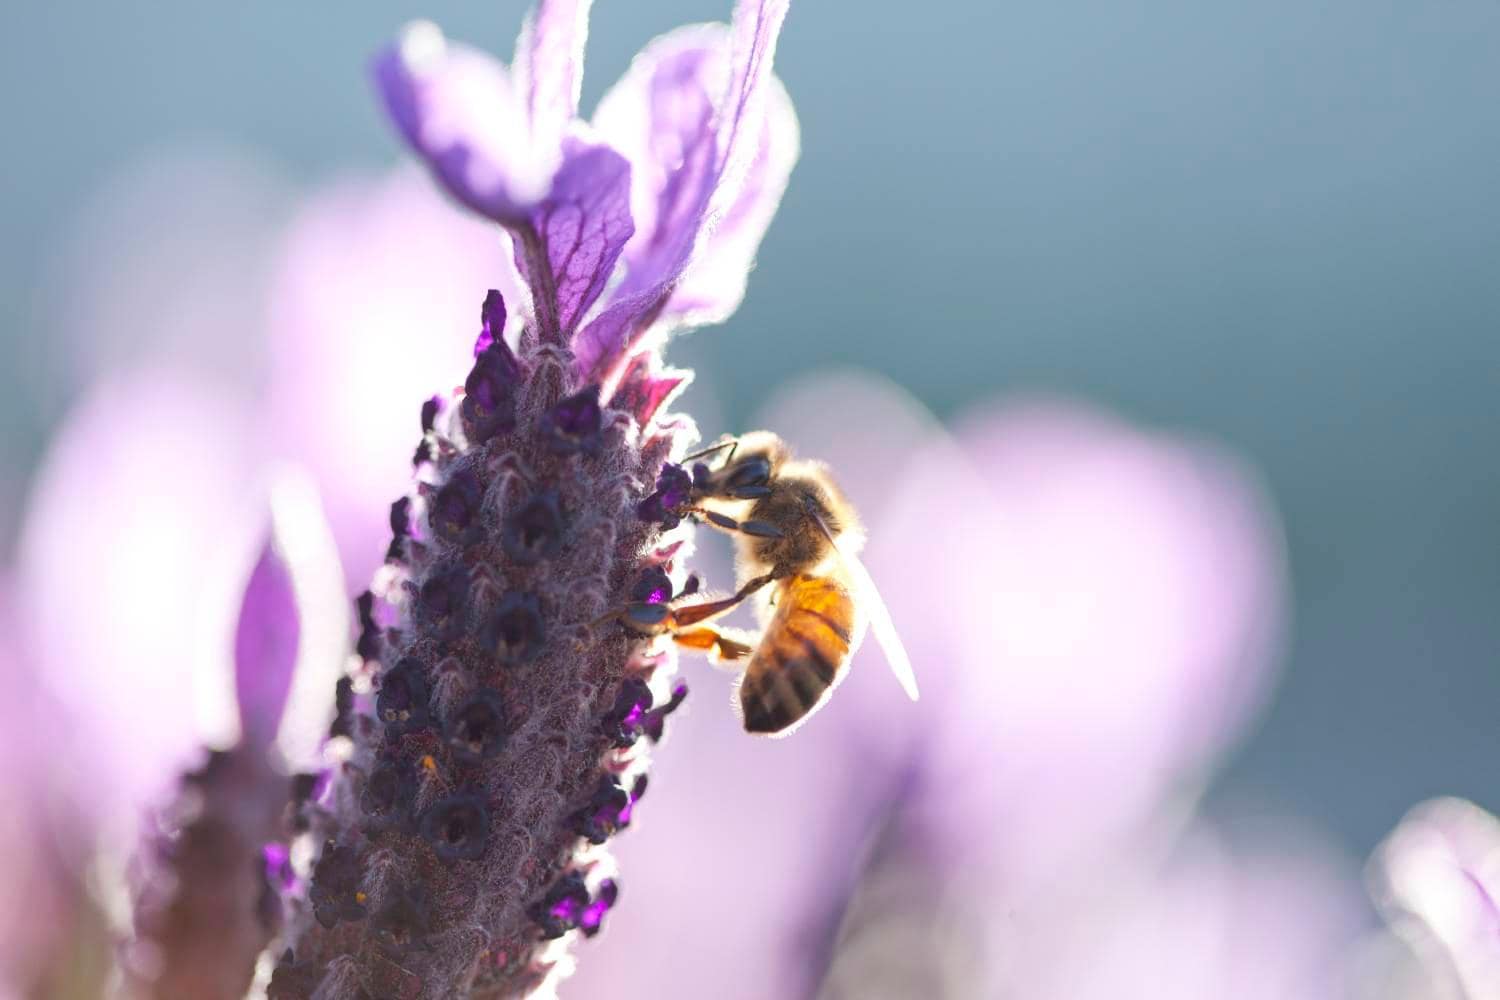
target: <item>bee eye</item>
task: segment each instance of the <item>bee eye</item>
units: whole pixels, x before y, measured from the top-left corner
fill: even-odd
[[[765,485],[769,480],[771,472],[769,460],[763,458],[753,458],[742,461],[727,480],[727,487],[734,488]]]

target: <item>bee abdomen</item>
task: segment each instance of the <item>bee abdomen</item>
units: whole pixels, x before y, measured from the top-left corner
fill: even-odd
[[[746,730],[753,733],[776,734],[793,727],[825,702],[847,666],[854,609],[848,590],[834,578],[798,576],[787,584],[778,602],[778,611],[765,632],[760,645],[747,668],[738,694]]]

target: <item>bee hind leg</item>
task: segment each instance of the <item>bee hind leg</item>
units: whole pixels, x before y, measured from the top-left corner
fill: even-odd
[[[753,649],[753,645],[731,636],[731,632],[743,638],[750,637],[735,630],[705,626],[700,626],[672,633],[673,641],[682,647],[707,654],[710,662],[722,665],[735,665],[749,656]]]

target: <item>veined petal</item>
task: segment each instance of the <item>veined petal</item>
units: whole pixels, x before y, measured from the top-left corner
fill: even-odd
[[[274,533],[269,533],[246,586],[236,629],[234,651],[236,696],[244,744],[264,748],[273,740],[286,705],[297,658],[300,630],[299,616],[288,568],[276,546]]]
[[[564,155],[550,191],[529,215],[529,226],[517,234],[515,258],[523,276],[531,286],[538,322],[544,332],[557,331],[565,342],[580,319],[599,296],[634,228],[630,210],[630,162],[611,148],[574,137],[564,141]]]
[[[533,134],[540,144],[551,146],[560,142],[570,122],[577,117],[584,66],[584,54],[591,0],[542,0],[533,18],[528,21],[517,42],[513,71],[518,89],[524,96]]]
[[[800,132],[794,107],[782,82],[773,76],[767,83],[768,96],[758,153],[738,190],[713,229],[707,233],[671,295],[662,316],[681,325],[704,325],[724,321],[737,309],[744,296],[749,273],[762,240],[778,208],[794,166],[800,154]]]
[[[588,379],[605,380],[663,312],[667,300],[695,256],[705,251],[705,236],[736,212],[767,139],[767,114],[775,43],[788,6],[787,0],[740,0],[729,32],[715,26],[700,26],[669,34],[648,46],[619,85],[601,103],[597,122],[602,133],[631,156],[642,172],[633,196],[642,232],[626,257],[630,268],[614,303],[583,331],[573,347],[579,369]],[[776,160],[769,159],[758,183],[770,197],[768,210],[746,205],[739,221],[747,225],[738,245],[729,244],[733,259],[726,267],[747,267],[765,224],[752,224],[762,214],[767,222],[786,180],[777,177],[789,169],[796,147],[794,117],[789,160],[785,152],[786,124],[770,130],[779,140]],[[718,270],[704,273],[703,292],[729,284],[731,301],[737,301],[736,282]],[[711,308],[683,309],[677,316],[728,314],[720,293]]]
[[[545,195],[559,159],[557,146],[532,142],[527,107],[504,66],[480,51],[447,42],[438,28],[429,22],[415,22],[404,30],[399,40],[376,57],[373,72],[391,118],[412,149],[422,158],[449,193],[468,208],[502,223],[517,224]]]
[[[769,96],[775,48],[790,0],[738,0],[731,29],[731,67],[728,95],[722,107],[718,128],[720,156],[720,185],[716,193],[713,211],[715,217],[722,215],[735,200],[739,189],[758,153],[758,142]]]
[[[687,26],[657,38],[636,56],[627,72],[601,100],[593,121],[601,136],[633,163],[632,208],[638,230],[627,249],[626,261],[638,273],[655,250],[686,227],[688,240],[696,233],[707,192],[703,182],[711,179],[717,156],[713,130],[715,106],[727,87],[729,34],[725,24]]]

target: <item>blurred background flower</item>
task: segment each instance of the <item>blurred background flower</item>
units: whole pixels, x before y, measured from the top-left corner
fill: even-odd
[[[1372,892],[1394,935],[1410,948],[1428,974],[1425,994],[1418,987],[1404,995],[1426,995],[1436,998],[1486,998],[1500,995],[1500,820],[1468,801],[1449,798],[1429,801],[1411,809],[1375,854],[1369,870]]]

